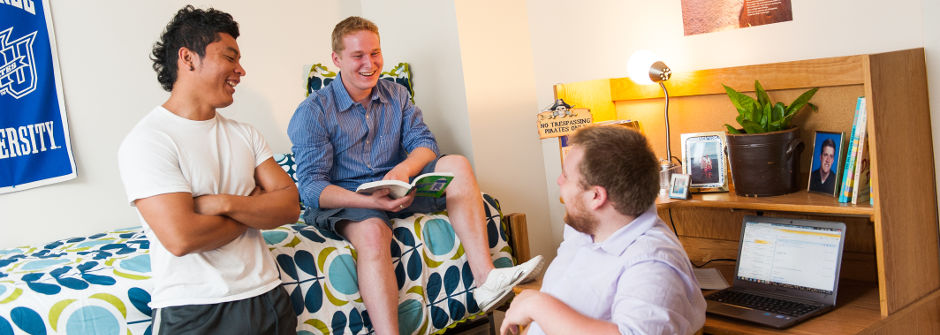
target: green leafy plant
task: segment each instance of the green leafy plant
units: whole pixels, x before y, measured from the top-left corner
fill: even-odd
[[[756,100],[749,96],[738,92],[726,85],[722,85],[726,91],[732,103],[739,113],[736,119],[746,134],[756,134],[790,129],[789,121],[807,105],[815,111],[819,109],[809,101],[819,88],[813,88],[803,93],[788,106],[780,102],[773,103],[759,81],[755,80]],[[741,134],[742,132],[731,125],[725,124],[729,134]]]

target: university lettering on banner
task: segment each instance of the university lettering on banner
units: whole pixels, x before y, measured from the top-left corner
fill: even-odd
[[[76,178],[74,159],[71,151],[66,113],[55,47],[54,33],[47,0],[0,0],[0,193],[12,192]]]

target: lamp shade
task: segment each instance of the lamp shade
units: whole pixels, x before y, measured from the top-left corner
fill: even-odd
[[[637,84],[646,85],[668,80],[671,75],[671,71],[659,58],[656,54],[648,50],[637,50],[630,58],[627,65],[629,78]]]

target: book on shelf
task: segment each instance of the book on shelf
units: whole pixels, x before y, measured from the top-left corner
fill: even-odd
[[[866,101],[864,95],[857,98],[851,138],[849,140],[849,147],[846,152],[846,157],[843,172],[843,176],[838,199],[839,203],[847,203],[851,201],[854,179],[854,170],[856,163],[857,153],[859,145],[859,138],[860,132],[864,130],[867,117],[866,108]]]
[[[856,160],[855,173],[854,190],[853,188],[852,204],[866,203],[869,202],[870,194],[870,166],[868,144],[868,138],[866,137],[861,140],[861,144],[859,147],[859,153]]]
[[[447,187],[454,177],[454,173],[444,172],[433,172],[416,176],[410,184],[399,180],[381,180],[365,183],[359,186],[355,191],[358,193],[370,194],[381,189],[389,189],[389,197],[395,199],[400,198],[405,196],[414,190],[416,196],[439,197],[443,195]]]
[[[847,140],[848,145],[845,151],[843,165],[841,180],[838,193],[837,194],[837,200],[840,202],[845,202],[845,197],[846,189],[849,185],[848,180],[851,153],[853,152],[853,140],[855,136],[856,128],[858,121],[859,113],[859,109],[862,97],[859,97],[853,115],[853,119],[851,135]]]
[[[853,157],[855,165],[851,167],[851,180],[852,192],[848,197],[849,202],[855,203],[855,198],[859,192],[860,184],[859,186],[861,167],[864,160],[863,154],[867,153],[866,145],[867,141],[867,114],[865,111],[863,103],[862,115],[856,133],[856,139],[857,141]],[[868,166],[867,161],[865,161],[865,168]]]

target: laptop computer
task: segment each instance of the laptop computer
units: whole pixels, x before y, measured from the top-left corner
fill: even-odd
[[[786,328],[832,309],[836,300],[846,227],[845,223],[837,222],[755,216],[744,216],[734,280],[731,287],[706,296],[707,313],[748,321],[776,328]]]

